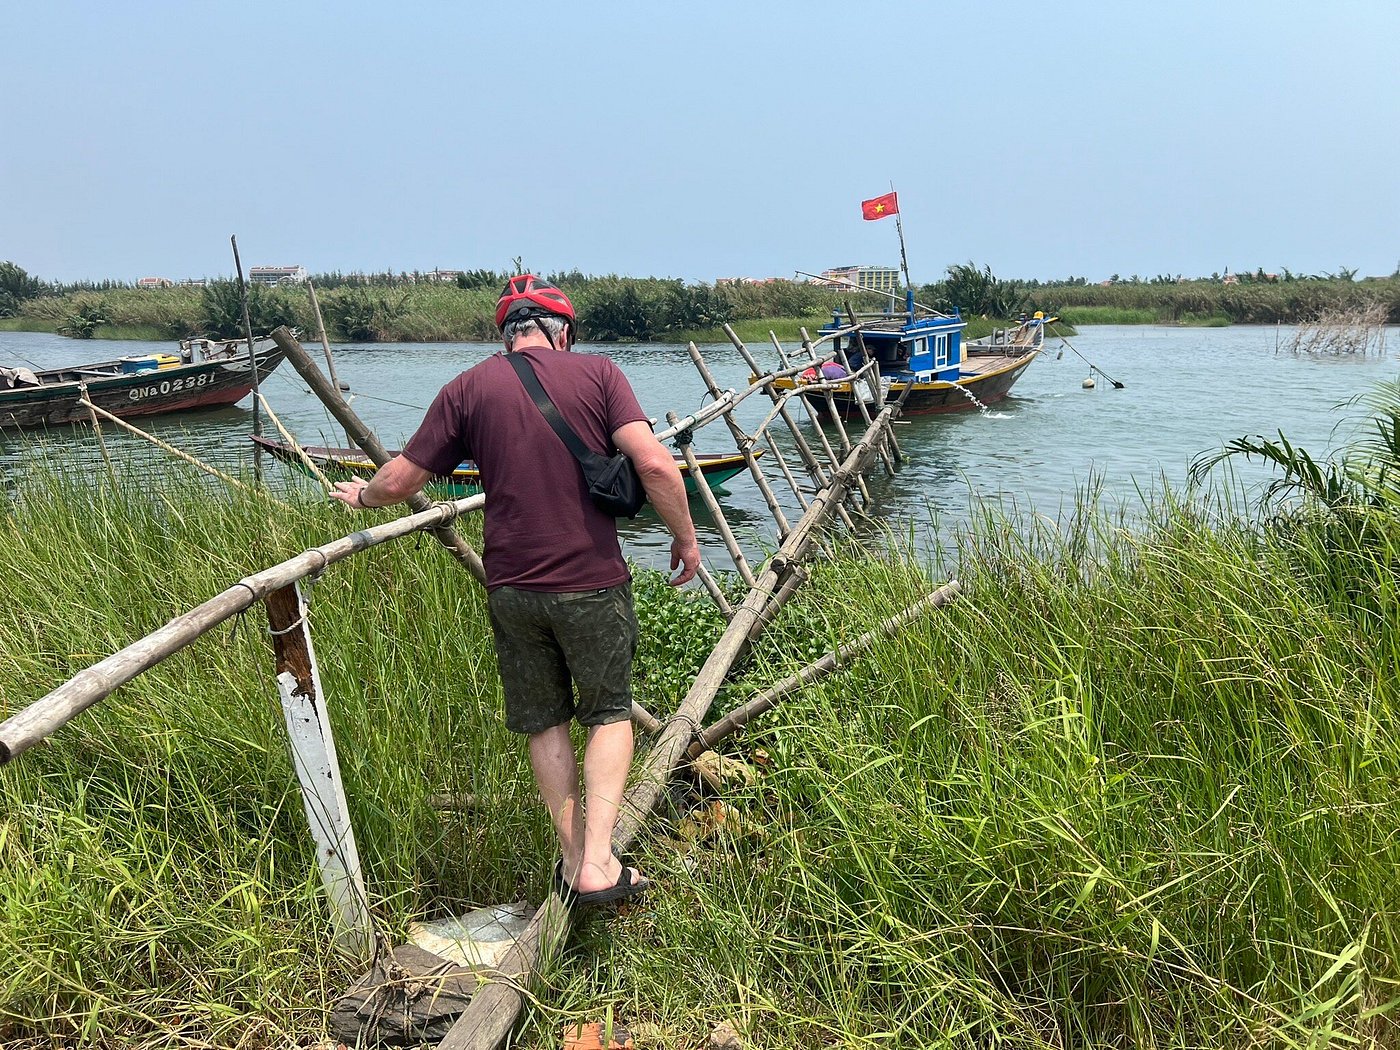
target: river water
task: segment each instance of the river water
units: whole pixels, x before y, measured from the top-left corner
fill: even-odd
[[[1052,338],[1006,399],[985,412],[910,418],[896,432],[909,461],[893,479],[878,473],[871,489],[897,532],[913,532],[919,545],[937,544],[983,500],[1005,501],[1056,519],[1092,481],[1107,500],[1138,504],[1141,490],[1184,482],[1191,459],[1238,436],[1283,433],[1316,456],[1353,438],[1364,414],[1345,402],[1397,377],[1397,332],[1389,332],[1382,355],[1317,356],[1288,353],[1289,329],[1246,327],[1207,329],[1143,326],[1095,326],[1069,339],[1079,354]],[[435,391],[452,376],[499,348],[487,343],[341,345],[335,348],[337,369],[355,394],[354,407],[391,448],[411,435]],[[612,356],[632,382],[644,409],[663,422],[668,409],[683,415],[706,402],[703,385],[682,346],[612,344],[580,348]],[[249,466],[250,398],[238,407],[137,421],[143,428],[220,467]],[[0,333],[0,364],[48,367],[172,349],[169,343],[81,342],[49,334]],[[264,396],[303,444],[344,444],[329,416],[287,363],[264,384]],[[96,465],[96,445],[87,426],[36,436],[0,435],[0,473],[11,486],[35,456],[35,440],[59,446],[83,463]],[[741,473],[723,499],[726,515],[751,551],[772,547],[772,522],[753,481]],[[629,554],[642,564],[661,566],[668,544],[664,531],[649,511],[623,527]],[[725,344],[702,347],[720,387],[744,388],[749,371],[733,348]],[[171,462],[164,454],[108,428],[108,442],[139,470],[157,472]],[[697,451],[731,451],[732,443],[721,421],[698,432]],[[699,500],[694,505],[708,560],[728,566]],[[755,425],[770,407],[766,398],[754,396],[737,413],[742,424]],[[1089,371],[1079,353],[1124,385],[1120,390],[1098,375],[1095,390],[1081,388]],[[267,460],[264,469],[282,485],[306,484],[288,468]],[[772,349],[754,348],[762,362],[776,362]],[[770,464],[775,489],[786,488]],[[1245,469],[1245,481],[1266,475]]]

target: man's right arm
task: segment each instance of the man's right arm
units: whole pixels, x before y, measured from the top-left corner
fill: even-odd
[[[673,536],[671,569],[681,568],[680,574],[669,582],[674,586],[680,586],[693,578],[698,570],[700,559],[698,544],[683,480],[672,456],[656,438],[647,422],[639,420],[625,424],[612,434],[614,445],[630,458],[637,470],[649,500]]]

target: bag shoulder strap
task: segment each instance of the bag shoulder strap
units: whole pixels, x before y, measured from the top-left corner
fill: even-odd
[[[552,429],[577,460],[584,464],[599,458],[599,454],[590,449],[564,419],[541,385],[531,362],[520,353],[506,351],[505,356],[533,401]]]

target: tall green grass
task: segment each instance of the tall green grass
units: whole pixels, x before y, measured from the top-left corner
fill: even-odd
[[[1063,527],[987,511],[954,561],[933,567],[882,548],[838,548],[761,642],[721,709],[909,602],[951,572],[963,579],[966,596],[787,702],[723,750],[742,759],[766,753],[761,781],[727,791],[731,830],[697,841],[677,820],[699,798],[678,796],[639,858],[661,887],[628,915],[589,917],[529,1014],[521,1045],[553,1048],[561,1023],[613,1015],[649,1046],[702,1046],[714,1023],[732,1021],[753,1047],[1400,1046],[1395,1002],[1400,995],[1400,746],[1395,701],[1400,629],[1396,574],[1400,527],[1384,506],[1369,506],[1364,542],[1302,514],[1280,528],[1205,502],[1162,496],[1132,530],[1085,498]],[[0,773],[0,959],[0,1040],[135,1045],[281,1045],[320,1034],[327,1005],[355,975],[332,954],[275,698],[262,616],[253,612],[132,683]],[[426,539],[378,549],[332,569],[312,588],[312,623],[375,912],[392,935],[414,916],[542,892],[553,849],[520,749],[499,726],[498,692],[480,592]],[[288,511],[177,476],[141,488],[51,474],[26,484],[0,521],[12,572],[0,618],[0,688],[7,713],[248,571],[344,531],[348,518],[318,503]],[[644,631],[638,698],[665,715],[722,626],[710,609],[647,575],[637,585]],[[464,798],[460,813],[432,808],[439,792]]]

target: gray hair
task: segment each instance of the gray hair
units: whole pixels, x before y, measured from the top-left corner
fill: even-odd
[[[507,323],[502,330],[502,338],[507,347],[512,347],[519,336],[538,331],[545,335],[552,345],[556,343],[559,335],[568,323],[565,318],[551,315],[543,315],[535,317]]]

